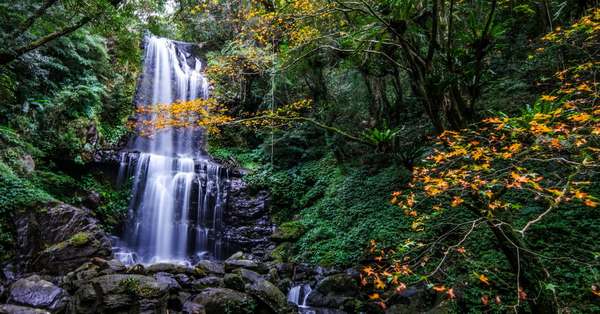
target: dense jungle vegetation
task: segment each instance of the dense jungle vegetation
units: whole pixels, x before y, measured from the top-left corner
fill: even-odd
[[[80,206],[91,189],[101,194],[101,206],[93,212],[108,232],[120,223],[127,208],[127,192],[115,190],[106,174],[87,168],[95,151],[119,148],[130,131],[126,122],[136,114],[132,102],[141,61],[141,43],[146,33],[200,44],[212,87],[211,112],[195,123],[211,130],[207,149],[214,157],[251,170],[246,179],[256,189],[270,190],[270,211],[279,224],[303,236],[290,248],[279,248],[280,258],[330,267],[350,267],[361,263],[363,284],[374,289],[370,299],[383,305],[389,296],[420,280],[454,300],[456,312],[481,312],[590,313],[600,311],[600,225],[598,168],[600,164],[600,113],[598,90],[600,15],[596,0],[516,0],[496,1],[388,0],[276,1],[254,0],[185,0],[163,1],[135,0],[20,0],[0,2],[0,255],[9,262],[16,234],[11,222],[24,208],[52,199]],[[188,112],[202,109],[196,104],[181,104]]]

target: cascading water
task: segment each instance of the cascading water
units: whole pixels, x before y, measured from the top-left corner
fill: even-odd
[[[302,285],[298,285],[291,288],[287,295],[287,300],[298,305],[299,308],[308,308],[307,304],[306,306],[306,301],[309,295],[312,291],[310,285],[306,284],[300,284]]]
[[[189,264],[201,259],[211,258],[218,260],[223,259],[221,235],[222,212],[225,202],[228,181],[226,169],[211,162],[204,152],[202,142],[203,134],[201,130],[171,129],[161,131],[151,137],[137,136],[128,147],[136,153],[123,153],[119,176],[122,181],[133,176],[132,195],[129,215],[122,238],[123,245],[114,254],[126,264],[166,262],[181,264]],[[147,38],[144,61],[144,73],[138,87],[136,98],[137,106],[145,106],[158,103],[169,104],[175,101],[189,101],[208,97],[208,84],[201,72],[201,61],[191,56],[189,49],[193,44],[182,43],[163,38],[151,36]]]

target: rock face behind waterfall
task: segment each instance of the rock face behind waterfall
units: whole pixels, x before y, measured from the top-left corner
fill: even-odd
[[[17,256],[15,265],[17,272],[46,271],[51,274],[62,275],[77,268],[94,257],[106,259],[112,257],[111,243],[105,233],[80,209],[66,204],[56,203],[49,203],[38,209],[32,208],[28,209],[15,223],[18,236],[18,245],[20,249]]]
[[[275,245],[271,240],[271,235],[276,228],[268,213],[267,204],[268,192],[264,191],[260,191],[256,193],[251,192],[247,183],[240,177],[231,177],[229,192],[227,198],[227,208],[224,221],[224,234],[227,241],[231,244],[262,259],[266,258]]]

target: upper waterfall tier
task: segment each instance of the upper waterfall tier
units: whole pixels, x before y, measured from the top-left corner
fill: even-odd
[[[144,70],[139,83],[135,101],[137,108],[155,104],[169,104],[178,100],[182,102],[208,98],[208,82],[202,71],[202,63],[200,59],[192,56],[193,48],[198,45],[177,42],[164,38],[149,36],[147,40],[143,64]],[[146,137],[138,137],[131,148],[142,152],[168,156],[182,156],[194,158],[198,158],[204,155],[202,147],[202,130],[174,130],[168,129],[159,132],[150,139]],[[153,119],[153,116],[148,116],[141,119]]]

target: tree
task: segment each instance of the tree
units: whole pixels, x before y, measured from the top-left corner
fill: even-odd
[[[6,65],[24,54],[60,37],[68,34],[95,20],[118,7],[122,0],[108,0],[96,1],[91,5],[78,1],[72,4],[57,0],[44,0],[38,5],[37,1],[24,1],[9,4],[16,10],[9,17],[10,21],[6,24],[12,27],[3,38],[4,45],[0,51],[0,65]]]
[[[445,235],[421,244],[420,259],[414,261],[395,256],[396,263],[391,258],[381,271],[375,271],[370,267],[366,269],[374,283],[385,287],[385,279],[397,283],[399,278],[411,276],[424,269],[430,258],[437,258],[438,264],[425,274],[426,279],[440,273],[443,264],[455,253],[460,258],[471,249],[464,244],[475,234],[475,230],[485,228],[493,234],[497,247],[515,274],[509,288],[518,298],[509,306],[520,307],[520,300],[526,301],[532,313],[558,313],[558,301],[555,294],[557,278],[550,275],[542,261],[550,257],[534,250],[531,246],[532,242],[539,241],[541,226],[550,219],[558,220],[569,211],[596,211],[600,198],[597,176],[600,168],[600,113],[598,88],[593,79],[600,68],[600,63],[580,59],[576,65],[556,73],[555,78],[562,87],[553,94],[542,95],[534,105],[522,110],[521,115],[513,118],[499,112],[497,117],[484,120],[475,129],[456,132],[446,131],[441,135],[423,167],[415,168],[413,181],[406,190],[395,192],[392,202],[398,204],[408,217],[414,217],[412,227],[417,232],[426,231],[431,221],[451,215],[465,219]],[[555,31],[544,37],[556,45],[568,40],[570,46],[583,43],[580,50],[595,53],[598,46],[597,35],[593,30],[600,25],[600,11],[597,10],[568,29]],[[569,262],[592,268],[598,266],[593,248],[588,248],[587,256],[568,256]],[[488,285],[492,284],[489,279],[490,273],[482,275],[476,273],[474,278]],[[454,230],[459,234],[445,248],[441,245]],[[446,291],[453,298],[454,290],[437,286],[438,291]],[[573,229],[580,221],[568,221],[565,216],[565,223]],[[597,295],[597,283],[592,280],[592,293]],[[380,261],[394,254],[381,253]],[[580,234],[591,230],[579,229]],[[589,57],[593,54],[580,54]]]

